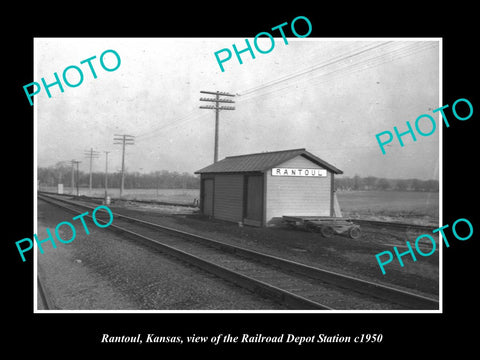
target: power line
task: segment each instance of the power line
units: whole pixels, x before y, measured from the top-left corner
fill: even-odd
[[[309,71],[303,72],[299,75],[291,76],[275,83],[275,85],[279,85],[282,83],[287,82],[287,85],[279,89],[284,89],[288,87],[292,86],[301,82],[309,81],[311,82],[313,78],[320,77],[325,78],[325,76],[336,72],[341,72],[357,66],[364,60],[360,60],[352,64],[348,64],[344,67],[338,68],[326,73],[324,72],[330,70],[331,66],[317,66],[313,69]],[[266,92],[261,92],[266,88],[272,86],[267,84],[267,86],[250,91],[245,97],[241,96],[238,102],[242,102],[260,96],[278,91],[279,87],[274,87],[273,90]],[[312,70],[318,71],[321,67],[324,71],[318,72],[307,78],[306,75],[312,72]],[[328,65],[336,64],[339,62],[338,59],[334,62],[329,62]],[[297,81],[291,82],[292,79],[296,79]],[[258,92],[260,93],[251,95],[254,92]],[[299,78],[303,77],[303,79]]]
[[[311,82],[312,78],[314,79],[320,77],[325,78],[325,76],[334,73],[341,72],[345,72],[345,74],[348,72],[352,73],[351,69],[355,69],[361,67],[362,64],[367,63],[372,60],[380,59],[391,54],[400,53],[404,51],[409,51],[408,46],[394,49],[392,51],[386,52],[375,56],[370,58],[362,59],[354,63],[347,64],[340,68],[333,68],[333,70],[327,73],[322,72],[315,74],[310,77],[298,81],[290,84],[289,86],[293,85],[301,81],[305,81],[307,80]],[[240,98],[238,102],[241,102],[249,97],[249,94],[247,97]],[[288,81],[291,79],[286,79],[283,81]],[[256,91],[262,90],[261,88]],[[329,69],[330,67],[326,68]]]
[[[238,101],[238,103],[249,101],[258,97],[274,93],[288,88],[301,82],[305,82],[308,80],[309,82],[306,86],[318,85],[319,83],[323,83],[332,79],[334,75],[341,76],[341,77],[369,69],[373,67],[397,60],[404,57],[409,56],[415,53],[433,48],[435,46],[427,45],[420,46],[416,48],[406,47],[400,49],[396,49],[390,52],[379,55],[372,58],[364,59],[353,64],[348,65],[341,68],[334,69],[327,73],[323,73],[315,75],[307,79],[305,79],[288,84],[281,88],[275,88],[270,91],[252,95],[250,94],[245,97],[241,97]],[[391,55],[393,57],[389,59],[384,59],[384,57]],[[365,63],[367,65],[362,68]]]
[[[207,116],[207,114],[192,114],[195,116],[189,115],[172,122],[168,123],[161,127],[152,129],[148,134],[144,134],[141,139],[139,139],[140,136],[135,139],[140,140],[142,140],[143,141],[148,140],[157,136],[161,132],[167,129],[174,128],[187,123],[193,120],[200,119]]]
[[[281,82],[313,72],[325,67],[364,53],[370,51],[379,47],[387,45],[393,41],[388,41],[372,46],[368,48],[357,51],[351,54],[346,54],[340,55],[332,59],[325,63],[321,63],[310,67],[282,77],[268,82],[253,88],[245,90],[238,95],[244,96],[248,94],[262,89],[263,88],[269,87]]]
[[[192,110],[187,114],[182,117],[178,118],[175,122],[168,123],[163,125],[162,126],[151,129],[146,132],[136,136],[137,141],[138,140],[143,140],[147,138],[153,137],[160,131],[173,125],[184,123],[190,121],[191,118],[195,118],[199,116],[198,115],[197,108],[195,108]]]
[[[322,66],[329,65],[324,62],[307,68],[271,81],[265,84],[243,91],[241,95],[243,96],[249,93],[254,92],[260,90],[265,87],[271,86],[281,82],[289,80],[291,78],[298,77],[307,73],[315,70]],[[137,136],[137,139],[146,140],[149,138],[155,137],[158,132],[166,129],[171,126],[175,127],[193,120],[200,117],[193,112],[195,111],[191,111],[191,112],[179,119],[174,122],[166,124],[164,126],[152,130],[147,133]],[[366,49],[363,49],[365,46],[361,47],[362,50],[356,49],[354,53],[348,53],[336,56],[332,59],[329,59],[329,62],[338,61],[348,57],[350,57],[386,44],[391,42],[385,42],[370,47]]]
[[[367,48],[364,46],[356,49],[352,52],[342,54],[305,69],[286,75],[263,84],[243,91],[239,95],[240,97],[237,102],[242,103],[256,98],[287,89],[300,82],[306,82],[300,79],[306,75],[328,69],[349,59],[359,57],[359,60],[353,63],[347,63],[344,67],[337,68],[327,73],[321,72],[307,79],[311,82],[305,86],[315,85],[329,81],[336,76],[344,76],[352,74],[359,71],[363,71],[388,62],[394,61],[421,51],[432,48],[433,46],[421,44],[415,50],[415,44],[410,47],[410,42],[405,42],[389,41],[374,45]],[[171,128],[175,128],[190,121],[198,119],[202,117],[192,111],[185,116],[139,136],[143,140],[147,140],[156,136],[161,131]],[[370,52],[384,46],[391,51],[366,58],[360,58]],[[285,87],[279,88],[275,87],[283,83],[287,83]],[[270,88],[274,88],[270,91],[264,92],[261,91]],[[390,55],[391,59],[384,59]],[[398,47],[398,44],[404,47]],[[292,81],[293,79],[293,83],[287,84]]]

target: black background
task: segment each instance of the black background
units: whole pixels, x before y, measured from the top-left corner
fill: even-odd
[[[246,3],[209,3],[192,5],[184,3],[181,10],[162,3],[123,3],[112,4],[101,12],[96,4],[78,4],[68,8],[44,7],[9,10],[2,27],[4,36],[3,74],[8,83],[3,88],[3,168],[7,176],[2,177],[4,187],[3,238],[2,244],[3,290],[4,343],[18,354],[33,350],[53,358],[80,355],[96,356],[101,353],[150,352],[161,358],[172,352],[190,351],[198,355],[204,351],[226,353],[245,351],[254,353],[258,350],[287,353],[308,351],[319,357],[331,352],[338,355],[345,350],[383,356],[416,356],[420,354],[433,355],[444,349],[467,351],[475,345],[476,261],[480,229],[475,205],[478,198],[475,179],[478,164],[476,140],[480,110],[477,91],[473,90],[478,77],[477,39],[474,35],[476,10],[468,5],[450,4],[424,8],[402,2],[382,7],[343,3],[336,7],[326,7],[321,4],[294,8],[294,4],[251,6]],[[451,127],[443,129],[443,224],[451,224],[459,218],[468,218],[474,225],[474,236],[467,241],[452,240],[443,253],[443,280],[444,314],[33,314],[33,256],[27,256],[27,262],[22,263],[14,242],[33,235],[33,110],[26,98],[22,86],[36,80],[33,76],[33,37],[235,37],[248,38],[301,15],[311,20],[313,31],[309,37],[443,37],[443,104],[451,105],[459,98],[466,98],[473,104],[474,114],[468,121],[457,121],[447,108]],[[353,336],[363,333],[383,333],[382,344],[309,344],[301,346],[290,344],[233,344],[217,346],[210,345],[120,344],[100,344],[101,333],[124,335],[148,334],[175,336],[231,334],[238,337],[243,333],[277,336],[283,333],[292,333],[298,336],[318,334]]]

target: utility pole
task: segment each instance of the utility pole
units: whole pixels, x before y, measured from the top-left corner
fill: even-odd
[[[74,190],[74,161],[76,160],[71,160],[72,169],[71,174],[71,193],[73,196]]]
[[[200,106],[201,109],[211,109],[215,110],[215,133],[214,156],[214,162],[218,162],[218,148],[219,118],[219,114],[220,110],[235,110],[235,107],[231,106],[220,106],[220,103],[234,103],[234,101],[230,99],[223,99],[219,96],[227,96],[234,97],[235,95],[223,92],[215,91],[217,92],[201,91],[199,92],[201,93],[215,95],[215,98],[200,98],[200,101],[215,102],[215,105]]]
[[[79,164],[81,161],[76,160],[72,160],[72,193],[73,191],[73,168],[76,163],[76,188],[77,198],[79,195]]]
[[[90,150],[91,151],[85,151],[84,154],[85,155],[90,158],[90,166],[89,189],[89,193],[91,196],[92,192],[92,166],[93,158],[97,158],[99,157],[99,153],[98,151],[94,151],[92,147]]]
[[[108,204],[107,200],[108,194],[108,184],[107,186],[108,178],[108,157],[109,151],[104,151],[106,156],[105,169],[105,177],[104,181],[105,191],[105,204],[109,205]]]
[[[114,134],[114,140],[114,144],[117,145],[122,145],[122,162],[121,177],[120,198],[121,198],[123,193],[124,187],[124,181],[125,159],[125,146],[128,145],[134,145],[134,136],[130,135],[123,134],[123,135]]]

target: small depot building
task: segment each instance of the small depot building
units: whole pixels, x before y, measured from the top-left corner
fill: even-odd
[[[336,216],[339,212],[334,193],[334,175],[343,173],[342,171],[304,149],[294,149],[282,151],[267,152],[236,156],[231,156],[194,172],[201,175],[200,202],[200,209],[203,214],[215,218],[255,226],[266,226],[278,223],[284,215],[291,216]]]

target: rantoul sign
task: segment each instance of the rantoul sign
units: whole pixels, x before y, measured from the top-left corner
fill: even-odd
[[[315,168],[317,169],[309,168],[272,168],[272,175],[275,176],[288,176],[311,177],[326,177],[327,175],[327,170],[325,169],[321,169]]]

